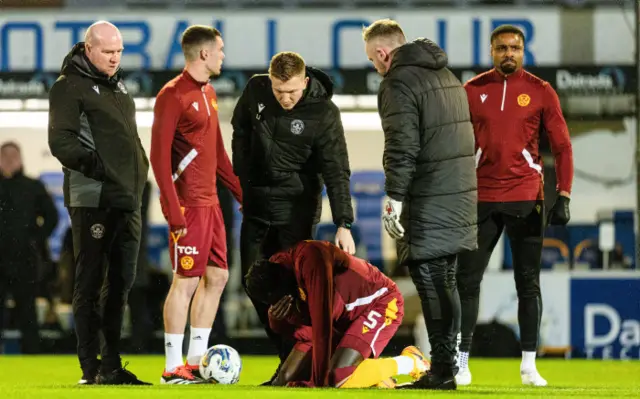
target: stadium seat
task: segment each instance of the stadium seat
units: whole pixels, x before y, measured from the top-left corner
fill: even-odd
[[[555,238],[545,238],[543,242],[543,246],[541,260],[541,269],[569,269],[570,261],[570,255],[568,245],[559,239]]]
[[[599,250],[597,241],[593,239],[585,239],[576,245],[573,252],[574,266],[575,270],[597,269],[601,269]]]
[[[64,205],[63,184],[64,176],[62,172],[48,172],[40,174],[39,179],[45,186],[53,200],[59,215],[59,221],[53,233],[49,239],[49,251],[53,261],[58,261],[64,236],[67,230],[70,226],[70,219],[67,210]]]
[[[356,204],[355,224],[361,232],[361,238],[367,252],[367,258],[372,264],[376,265],[379,269],[384,270],[384,257],[382,251],[382,234],[381,213],[385,194],[384,185],[385,179],[383,171],[359,171],[352,173],[351,180],[351,194]]]

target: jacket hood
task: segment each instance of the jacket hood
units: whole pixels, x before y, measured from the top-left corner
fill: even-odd
[[[306,101],[322,101],[331,99],[333,95],[333,83],[329,76],[324,72],[318,69],[308,66],[306,69],[306,73],[309,78],[307,92],[304,99]]]
[[[448,65],[448,57],[444,50],[439,47],[436,43],[428,39],[420,38],[405,44],[397,49],[393,57],[388,74],[395,68],[403,66],[414,66],[436,70],[442,69]]]
[[[88,59],[85,54],[84,42],[77,42],[64,59],[61,69],[61,74],[73,74],[85,76],[97,80],[102,80],[108,83],[114,84],[120,80],[121,69],[119,68],[114,75],[110,78],[105,74],[99,71]]]

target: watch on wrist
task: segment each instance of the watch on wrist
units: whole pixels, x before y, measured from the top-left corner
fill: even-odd
[[[338,228],[343,228],[348,229],[350,230],[352,226],[351,223],[343,222],[339,225],[338,224]]]

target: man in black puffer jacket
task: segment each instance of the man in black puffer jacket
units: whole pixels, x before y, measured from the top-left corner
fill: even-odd
[[[379,90],[378,105],[385,137],[383,162],[387,198],[383,212],[383,223],[388,233],[398,241],[398,257],[400,262],[407,265],[421,300],[432,349],[432,367],[428,375],[407,387],[431,389],[456,389],[454,364],[456,338],[460,325],[460,303],[455,280],[457,254],[477,248],[477,187],[474,156],[474,137],[466,94],[459,80],[447,68],[447,54],[433,42],[422,38],[408,44],[400,26],[392,20],[379,20],[364,30],[363,34],[367,55],[383,78]]]
[[[280,52],[272,58],[268,74],[254,75],[247,84],[235,108],[232,120],[233,130],[232,150],[234,171],[240,180],[243,192],[243,220],[241,229],[240,252],[243,277],[256,261],[287,249],[301,241],[312,239],[314,228],[320,217],[322,187],[326,185],[333,221],[337,228],[335,244],[351,254],[355,254],[355,245],[350,231],[353,215],[350,191],[350,170],[346,142],[339,110],[332,101],[333,85],[330,79],[324,72],[306,65],[302,57],[295,52]],[[286,359],[292,347],[281,342],[280,338],[269,327],[267,308],[258,301],[254,301],[257,312],[268,333],[278,350],[282,360]]]

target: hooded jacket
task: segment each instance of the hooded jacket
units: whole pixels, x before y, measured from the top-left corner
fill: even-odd
[[[433,259],[477,248],[477,186],[474,155],[474,134],[471,122],[466,92],[460,82],[447,67],[448,61],[446,53],[433,42],[427,39],[419,39],[396,48],[389,70],[380,85],[378,96],[378,104],[384,132],[385,145],[383,157],[383,164],[385,175],[385,188],[388,196],[403,203],[401,221],[406,233],[398,245],[400,261]]]
[[[0,175],[0,269],[7,268],[7,263],[15,263],[27,273],[33,272],[36,263],[31,260],[42,250],[58,223],[59,218],[57,209],[52,198],[41,181],[27,177],[21,170],[11,176]],[[4,270],[8,273],[16,272],[16,270]],[[0,270],[0,280],[4,272]]]
[[[84,52],[84,42],[76,44],[65,58],[61,70],[61,74],[50,90],[49,97],[49,146],[53,156],[63,165],[65,206],[103,208],[111,207],[130,211],[139,210],[150,163],[138,137],[134,101],[128,93],[119,70],[110,78],[90,63]]]
[[[353,213],[350,192],[350,168],[345,138],[339,110],[331,100],[333,93],[333,85],[328,75],[317,69],[308,67],[306,72],[309,82],[302,98],[290,112],[282,108],[273,93],[269,76],[265,74],[252,76],[235,107],[232,122],[234,132],[232,143],[234,172],[240,177],[243,193],[243,216],[270,224],[281,225],[296,223],[318,223],[320,217],[322,185],[326,186],[334,223],[339,226],[353,223]]]

